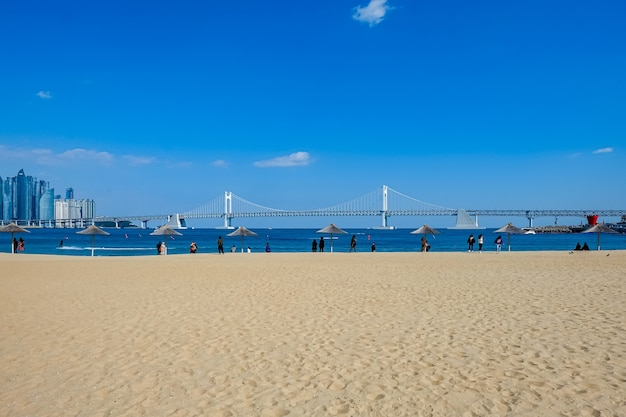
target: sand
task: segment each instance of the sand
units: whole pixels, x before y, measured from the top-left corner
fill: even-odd
[[[626,416],[626,251],[583,252],[441,253],[207,254],[134,257],[74,257],[0,253],[0,416],[448,416]]]

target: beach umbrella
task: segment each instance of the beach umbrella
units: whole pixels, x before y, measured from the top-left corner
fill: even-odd
[[[182,236],[182,233],[179,232],[172,228],[168,225],[167,224],[155,229],[152,233],[151,231],[150,235],[157,236]]]
[[[92,225],[80,231],[76,233],[78,234],[85,235],[91,235],[91,246],[92,244],[91,256],[94,256],[94,252],[95,246],[94,248],[95,235],[109,235],[111,234],[107,232],[94,225]]]
[[[600,250],[600,237],[601,233],[605,233],[612,234],[619,233],[603,224],[597,224],[587,229],[582,231],[581,233],[597,233],[598,237],[597,251],[598,250]]]
[[[13,222],[12,222],[8,224],[8,225],[0,227],[0,232],[9,233],[11,233],[11,253],[15,253],[13,242],[15,233],[31,233],[28,230],[20,226]]]
[[[257,236],[257,233],[254,232],[250,230],[243,226],[239,226],[236,230],[226,235],[229,236],[241,236],[241,251],[244,252],[244,237],[247,236]]]
[[[179,232],[172,228],[167,224],[166,224],[156,229],[156,230],[150,233],[150,235],[157,236],[182,236],[182,233]],[[166,250],[161,253],[166,254]],[[167,245],[164,247],[167,248]]]
[[[326,233],[330,234],[330,251],[333,252],[333,234],[347,234],[347,232],[340,228],[335,225],[335,224],[331,223],[331,224],[319,230],[317,230],[317,233]]]
[[[428,234],[433,234],[431,235],[439,234],[440,232],[426,224],[424,224],[424,225],[417,229],[409,233],[412,234],[424,234],[424,236]]]
[[[435,234],[439,234],[440,232],[426,224],[424,224],[424,225],[413,231],[409,233],[412,234],[423,234],[424,242],[426,239],[426,234],[430,234],[434,236]],[[423,251],[427,248],[422,248],[422,252]]]
[[[525,234],[524,230],[519,228],[515,226],[510,222],[504,226],[499,229],[495,230],[494,233],[507,233],[507,239],[508,251],[510,252],[511,248],[510,241],[510,235],[513,234]]]

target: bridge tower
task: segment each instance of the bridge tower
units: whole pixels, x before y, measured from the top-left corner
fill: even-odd
[[[232,229],[232,225],[231,223],[233,215],[232,200],[232,192],[225,191],[224,196],[224,229]]]
[[[381,211],[382,222],[381,226],[384,230],[385,229],[389,228],[387,224],[388,212],[388,188],[385,184],[382,187],[382,213]]]

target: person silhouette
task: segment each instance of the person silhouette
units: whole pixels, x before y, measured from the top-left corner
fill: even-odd
[[[467,241],[468,245],[468,252],[472,252],[474,247],[475,239],[473,234],[470,234]]]

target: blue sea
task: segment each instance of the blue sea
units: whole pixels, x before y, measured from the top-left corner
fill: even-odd
[[[182,236],[167,237],[150,235],[151,229],[129,228],[120,229],[106,228],[108,236],[95,235],[93,248],[95,256],[156,256],[156,245],[161,240],[167,240],[168,254],[188,254],[190,242],[195,241],[198,247],[198,253],[217,253],[216,241],[219,235],[223,237],[226,253],[235,245],[237,252],[242,250],[242,238],[225,236],[232,230],[201,228],[181,230]],[[357,251],[368,253],[375,242],[377,252],[416,252],[420,250],[421,235],[409,234],[413,229],[380,230],[376,229],[345,229],[349,233],[332,237],[333,252],[348,252],[352,235],[357,237]],[[77,235],[78,229],[31,228],[29,233],[15,234],[16,238],[22,237],[25,241],[25,252],[33,254],[91,256],[92,248],[92,235]],[[273,252],[310,252],[313,240],[324,236],[326,243],[326,253],[330,251],[330,235],[316,233],[316,229],[252,229],[258,236],[244,237],[243,247],[250,247],[252,252],[264,252],[267,242]],[[511,251],[570,251],[578,244],[588,243],[591,250],[597,250],[598,234],[567,233],[569,234],[510,235]],[[467,251],[467,239],[470,233],[477,237],[481,232],[485,237],[483,251],[495,251],[494,241],[498,234],[493,229],[475,230],[460,230],[438,229],[440,234],[426,236],[433,252],[456,252]],[[601,250],[626,250],[626,234],[601,234]],[[0,233],[0,252],[11,252],[10,233]],[[503,249],[507,251],[507,234],[502,234],[505,243]],[[476,243],[474,249],[479,249]]]

